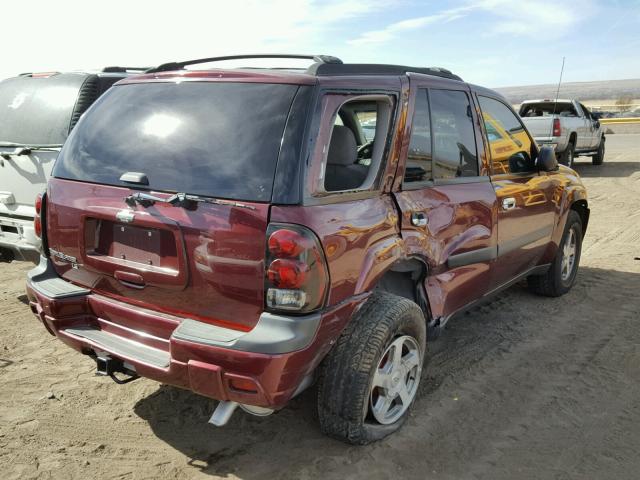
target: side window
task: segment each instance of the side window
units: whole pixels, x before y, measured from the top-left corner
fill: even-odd
[[[517,116],[505,105],[499,101],[488,97],[478,96],[482,113],[491,155],[493,174],[518,173],[530,172],[535,170],[534,158],[536,151],[532,141]]]
[[[415,104],[410,141],[404,179],[404,183],[418,182],[432,179],[431,129],[428,97],[426,89],[419,89],[416,95]]]
[[[478,175],[478,164],[473,119],[469,98],[465,92],[450,90],[430,90],[431,112],[433,139],[433,179],[443,179],[474,176]]]
[[[324,190],[328,192],[359,190],[370,189],[374,184],[381,164],[391,120],[392,106],[392,98],[385,96],[364,96],[342,103],[335,113],[326,160],[324,176]]]

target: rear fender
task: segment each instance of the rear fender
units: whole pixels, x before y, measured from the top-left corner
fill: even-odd
[[[366,254],[361,267],[361,272],[355,287],[354,294],[357,295],[372,290],[380,279],[391,267],[402,259],[402,248],[403,242],[401,238],[396,236],[386,238],[372,245]]]
[[[435,284],[432,292],[427,292],[425,288],[430,284],[424,282],[427,277],[428,263],[427,259],[414,256],[407,256],[404,251],[404,241],[398,237],[385,239],[372,247],[366,255],[361,274],[356,287],[356,294],[362,294],[379,289],[407,298],[417,303],[423,311],[426,318],[432,318],[430,306],[431,296],[435,299],[437,304],[439,288]],[[404,281],[408,284],[401,285]]]

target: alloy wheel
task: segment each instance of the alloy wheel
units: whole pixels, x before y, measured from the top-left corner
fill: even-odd
[[[563,247],[561,269],[561,277],[563,281],[567,281],[573,273],[576,258],[577,248],[577,237],[574,228],[570,228]]]
[[[370,408],[373,416],[380,424],[391,424],[398,420],[406,411],[415,397],[418,387],[421,371],[421,356],[417,342],[413,337],[406,335],[397,338],[387,347],[378,364],[373,379],[370,395]]]

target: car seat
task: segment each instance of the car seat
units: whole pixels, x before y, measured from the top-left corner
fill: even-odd
[[[369,167],[364,165],[356,164],[357,158],[357,144],[354,133],[346,126],[334,125],[332,133],[327,160],[325,180],[325,189],[328,191],[337,191],[354,189],[362,185],[367,176]]]

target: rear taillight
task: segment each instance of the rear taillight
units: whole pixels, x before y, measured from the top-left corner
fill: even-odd
[[[265,287],[266,306],[270,310],[279,310],[294,311],[302,313],[311,311],[321,307],[325,299],[329,278],[326,263],[322,249],[316,236],[310,230],[296,225],[270,224],[267,230],[266,272]]]
[[[553,129],[552,136],[561,136],[561,124],[559,119],[558,118],[554,118],[553,123]]]
[[[43,194],[38,194],[35,201],[35,208],[36,214],[34,218],[34,229],[36,236],[40,238],[42,235],[42,229],[41,214],[42,210]]]

